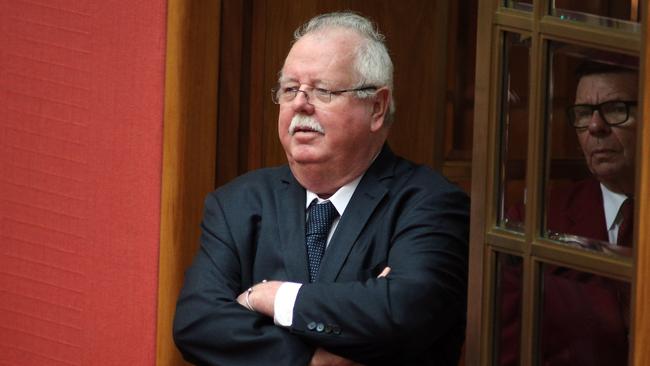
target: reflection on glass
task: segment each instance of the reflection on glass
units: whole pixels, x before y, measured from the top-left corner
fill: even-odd
[[[547,103],[545,210],[544,235],[561,243],[583,249],[618,255],[630,255],[632,246],[633,200],[635,173],[635,148],[637,124],[638,58],[560,43],[550,43],[550,64]]]
[[[627,365],[630,298],[630,287],[628,283],[568,268],[545,264],[542,268],[542,301],[540,319],[539,356],[538,365],[567,365],[578,366]]]
[[[522,284],[522,275],[523,271],[521,258],[511,255],[500,253],[497,258],[496,301],[495,307],[494,352],[494,364],[502,366],[510,366],[519,365],[521,322]]]
[[[595,1],[573,0],[554,0],[549,2],[550,10],[550,14],[562,18],[560,19],[585,22],[591,24],[635,31],[639,31],[639,0],[603,0]]]
[[[529,106],[528,99],[528,86],[530,38],[518,34],[505,32],[503,36],[503,79],[501,84],[500,135],[500,149],[498,217],[498,225],[512,230],[523,232],[524,216],[523,211],[526,166]]]
[[[511,8],[524,11],[532,12],[532,0],[505,0],[505,6]]]

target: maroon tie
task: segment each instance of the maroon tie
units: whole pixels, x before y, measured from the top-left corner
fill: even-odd
[[[634,211],[633,206],[633,198],[627,198],[621,206],[619,211],[621,216],[621,221],[618,232],[617,239],[617,245],[625,247],[632,247],[633,239],[633,215]]]
[[[617,245],[630,248],[632,247],[633,239],[633,221],[634,217],[633,202],[633,198],[627,198],[621,206],[619,210],[621,217],[617,238]],[[622,312],[623,321],[626,329],[629,331],[630,317],[630,283],[624,282],[619,282],[618,287],[618,294]]]

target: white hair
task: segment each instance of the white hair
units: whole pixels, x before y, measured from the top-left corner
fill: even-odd
[[[389,125],[392,121],[395,110],[395,103],[392,95],[393,85],[393,65],[386,46],[384,37],[369,19],[352,12],[335,12],[319,15],[311,19],[300,27],[294,32],[294,43],[307,34],[333,28],[342,28],[352,30],[362,37],[363,43],[356,48],[355,63],[354,67],[360,78],[357,87],[368,85],[379,87],[387,87],[391,92],[391,96],[386,121]],[[373,92],[361,91],[356,94],[361,98],[370,96]]]

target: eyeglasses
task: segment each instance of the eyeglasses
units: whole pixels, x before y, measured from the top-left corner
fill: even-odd
[[[272,89],[272,101],[276,104],[282,104],[290,102],[295,99],[298,93],[303,93],[309,102],[317,101],[323,104],[327,104],[331,102],[333,96],[337,96],[344,93],[350,92],[363,93],[371,93],[376,91],[378,87],[372,86],[364,86],[352,89],[330,90],[322,88],[310,88],[303,90],[299,89],[299,87],[285,87],[279,86]]]
[[[610,126],[616,126],[624,123],[629,119],[630,113],[630,106],[637,106],[637,101],[608,101],[596,105],[586,104],[578,104],[570,106],[566,109],[569,122],[574,128],[583,129],[588,127],[594,111],[598,111],[601,118]]]

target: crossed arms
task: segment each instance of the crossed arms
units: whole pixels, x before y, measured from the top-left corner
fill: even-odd
[[[239,365],[310,365],[327,358],[333,362],[358,362],[364,364],[378,364],[427,352],[452,329],[464,321],[467,261],[467,199],[458,191],[415,196],[399,204],[400,209],[391,206],[391,202],[377,208],[377,212],[357,240],[336,282],[303,283],[296,300],[292,326],[286,329],[273,323],[273,298],[280,281],[298,281],[287,277],[278,256],[264,254],[273,249],[273,239],[277,237],[277,225],[261,221],[264,210],[257,202],[238,199],[237,195],[215,194],[207,197],[201,248],[186,276],[185,285],[179,298],[174,328],[175,341],[186,359],[198,364]],[[341,328],[340,333],[317,332],[309,329],[314,320]],[[378,263],[391,267],[390,274],[382,276],[363,270]],[[257,282],[249,298],[254,312],[243,306],[245,289]],[[264,277],[272,281],[258,284]]]

